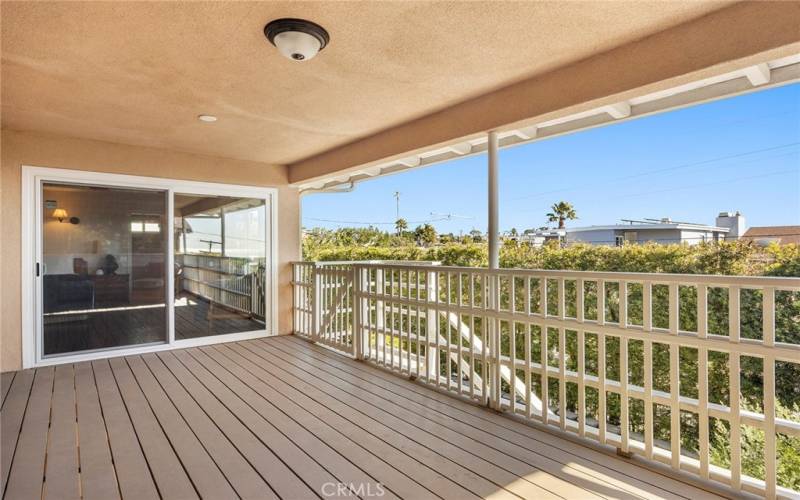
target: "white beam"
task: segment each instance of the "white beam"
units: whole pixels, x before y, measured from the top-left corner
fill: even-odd
[[[498,167],[498,137],[496,132],[492,131],[488,133],[488,235],[489,269],[499,269],[499,219],[498,200],[499,196]]]
[[[446,147],[451,151],[459,155],[463,155],[467,154],[471,152],[472,146],[470,143],[466,142],[467,143],[461,143]]]
[[[358,173],[360,173],[371,177],[379,175],[381,172],[381,167],[374,167],[372,168],[366,169]]]
[[[528,140],[533,139],[537,136],[538,132],[538,126],[531,126],[529,127],[522,128],[514,131],[514,135],[518,136],[521,140]]]
[[[771,71],[769,67],[766,63],[756,65],[746,68],[743,71],[745,75],[753,86],[760,86],[769,83],[771,78]]]
[[[606,106],[602,109],[615,119],[620,119],[625,118],[630,116],[631,112],[631,105],[627,102],[622,102]]]
[[[408,167],[416,167],[420,165],[421,160],[419,156],[411,156],[409,157],[400,159],[397,162]]]

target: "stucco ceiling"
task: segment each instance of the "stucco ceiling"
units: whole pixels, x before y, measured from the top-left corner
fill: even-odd
[[[592,2],[329,2],[176,3],[168,2],[2,2],[2,127],[39,131],[287,165],[490,91],[690,20],[727,5],[719,2],[674,1]],[[323,25],[331,34],[331,43],[317,58],[301,64],[282,58],[261,33],[266,22],[279,17],[302,17]],[[219,121],[209,125],[195,119],[201,113],[218,115]]]

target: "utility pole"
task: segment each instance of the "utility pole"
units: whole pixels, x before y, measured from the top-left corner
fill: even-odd
[[[396,200],[396,220],[400,219],[399,211],[400,203],[400,197],[401,193],[397,190],[394,194],[394,196]]]

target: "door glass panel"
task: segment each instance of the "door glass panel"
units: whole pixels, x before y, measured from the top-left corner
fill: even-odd
[[[42,252],[43,355],[51,355],[163,342],[167,341],[166,300],[167,285],[166,264],[168,233],[165,227],[166,222],[167,192],[110,187],[43,183]]]
[[[175,300],[175,340],[234,333],[264,330],[266,319],[266,262],[267,208],[264,199],[208,196],[176,193],[174,198]]]

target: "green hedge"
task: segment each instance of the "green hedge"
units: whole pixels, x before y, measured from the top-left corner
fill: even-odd
[[[651,244],[616,247],[579,244],[564,248],[551,245],[536,247],[506,242],[501,249],[501,267],[514,268],[564,269],[575,270],[600,271],[748,275],[800,276],[800,245],[773,245],[764,249],[745,242],[728,242],[693,245],[667,245]],[[486,243],[452,243],[429,247],[409,245],[386,245],[321,243],[306,237],[303,247],[305,260],[439,260],[445,265],[474,266],[486,266],[488,261]]]

